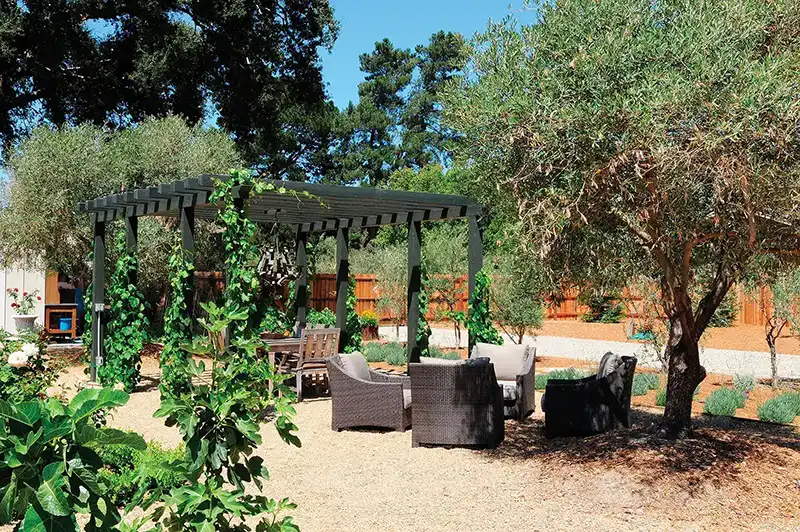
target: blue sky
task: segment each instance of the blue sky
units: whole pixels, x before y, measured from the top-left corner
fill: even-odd
[[[331,53],[322,52],[323,75],[334,103],[342,109],[350,101],[357,101],[357,86],[364,78],[359,69],[359,54],[371,51],[376,41],[388,38],[398,47],[412,48],[418,44],[427,43],[430,36],[439,30],[460,32],[467,37],[485,29],[489,20],[499,21],[509,15],[517,15],[523,0],[331,0],[334,10],[334,15],[340,24],[339,36]],[[523,16],[523,20],[533,17]]]

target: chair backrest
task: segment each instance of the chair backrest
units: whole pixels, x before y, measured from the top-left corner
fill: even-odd
[[[312,329],[307,328],[302,331],[301,336],[299,358],[299,366],[313,362],[324,362],[325,359],[337,353],[340,334],[340,329],[336,328]]]
[[[497,345],[481,343],[476,343],[470,355],[470,359],[481,357],[485,357],[489,358],[494,366],[496,376],[498,380],[515,380],[517,375],[521,374],[526,360],[530,356],[535,356],[535,348],[527,345],[518,345],[514,344],[506,345]]]

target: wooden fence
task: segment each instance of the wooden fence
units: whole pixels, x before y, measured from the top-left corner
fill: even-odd
[[[377,313],[382,321],[396,320],[390,309],[385,308],[378,312],[378,302],[380,298],[377,275],[371,274],[359,274],[354,276],[356,283],[356,313],[361,314],[368,309]],[[761,290],[756,299],[739,287],[734,287],[738,303],[735,325],[764,325],[765,317],[761,310],[758,299],[769,304],[771,300],[771,292],[765,288]],[[336,274],[318,274],[311,279],[309,292],[310,296],[309,307],[319,310],[328,308],[335,312],[336,294]],[[550,303],[546,309],[546,318],[552,320],[578,320],[589,308],[579,303],[577,290],[567,291],[558,303]],[[224,289],[225,277],[221,272],[196,272],[196,301],[206,301],[218,298]],[[444,311],[448,310],[448,306],[438,293],[430,294],[429,320],[444,320]],[[454,280],[456,290],[461,294],[456,304],[456,311],[467,312],[467,280],[464,276]],[[633,318],[638,317],[643,302],[642,298],[626,292],[626,316]]]

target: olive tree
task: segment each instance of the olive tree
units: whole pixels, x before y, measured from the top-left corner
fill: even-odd
[[[564,0],[538,4],[538,23],[519,28],[510,22],[495,24],[476,38],[466,75],[454,82],[444,100],[446,122],[463,133],[461,159],[495,187],[513,198],[531,248],[538,249],[550,278],[576,283],[646,274],[660,280],[660,303],[668,318],[669,333],[665,355],[668,362],[667,403],[657,434],[677,438],[690,433],[692,393],[707,373],[700,363],[698,342],[721,301],[755,255],[797,249],[800,185],[797,82],[800,71],[800,3],[786,0],[602,0]],[[693,295],[699,272],[710,274],[699,297]]]
[[[34,262],[46,268],[62,272],[80,280],[89,281],[87,254],[91,247],[92,231],[89,216],[75,212],[77,202],[123,190],[195,176],[204,172],[224,172],[239,164],[239,157],[232,141],[223,132],[188,126],[180,117],[147,120],[133,128],[115,133],[90,125],[57,128],[39,127],[8,156],[9,182],[5,190],[0,213],[0,250],[7,260]],[[170,237],[163,233],[163,224],[145,221],[139,229],[148,240],[168,244],[157,249],[142,245],[143,281],[149,273],[164,280]],[[151,257],[151,250],[158,255]]]

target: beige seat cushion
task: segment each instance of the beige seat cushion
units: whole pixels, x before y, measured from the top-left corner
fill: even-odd
[[[342,368],[345,373],[354,378],[369,381],[371,380],[368,365],[363,355],[359,352],[354,352],[349,354],[340,354],[339,356]]]
[[[404,389],[403,392],[403,402],[404,408],[408,408],[411,404],[412,400],[411,395],[411,390]]]
[[[533,349],[531,346],[510,344],[500,345],[477,343],[470,354],[470,358],[484,357],[488,357],[494,366],[495,373],[498,381],[505,380],[511,380],[516,381],[516,376],[522,373],[525,361],[528,356],[532,356]]]
[[[622,366],[622,358],[618,355],[612,352],[607,352],[602,358],[598,367],[597,378],[602,379],[615,372],[618,368]]]

